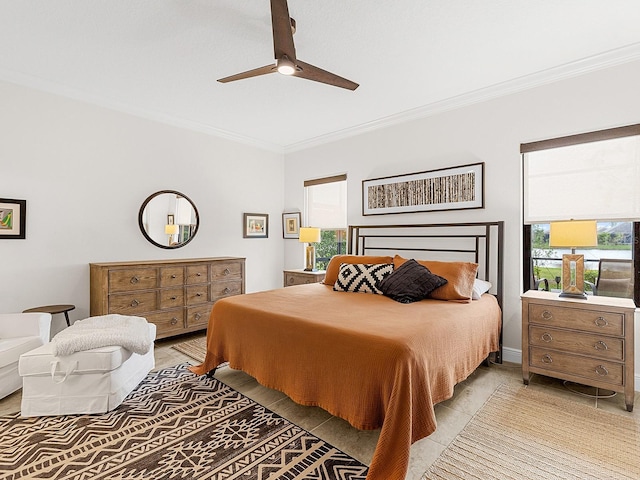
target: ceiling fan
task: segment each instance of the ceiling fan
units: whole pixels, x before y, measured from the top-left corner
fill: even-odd
[[[284,75],[290,75],[351,90],[354,90],[360,85],[349,80],[297,59],[294,45],[293,36],[295,29],[295,20],[289,16],[287,0],[271,0],[271,10],[275,63],[219,79],[218,82],[225,83],[252,77],[278,72]]]

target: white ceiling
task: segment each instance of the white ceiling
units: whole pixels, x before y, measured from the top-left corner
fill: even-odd
[[[295,42],[298,58],[361,84],[355,92],[306,80],[273,74],[221,85],[216,79],[273,62],[269,0],[0,0],[0,79],[41,89],[184,127],[212,133],[277,151],[291,151],[348,135],[592,70],[640,58],[640,0],[315,0],[289,0],[290,15],[298,21]]]

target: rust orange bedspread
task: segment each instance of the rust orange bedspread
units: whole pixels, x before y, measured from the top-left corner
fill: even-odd
[[[404,480],[408,466],[410,445],[437,429],[433,405],[452,397],[454,385],[464,379],[493,351],[498,350],[501,312],[493,295],[483,295],[481,300],[465,304],[435,300],[425,300],[411,304],[401,304],[379,294],[334,292],[330,285],[310,284],[226,298],[217,302],[212,310],[207,335],[207,355],[203,364],[191,369],[198,374],[204,374],[227,360],[231,368],[242,370],[254,377],[263,385],[283,392],[298,404],[318,406],[345,420],[358,429],[382,429],[369,470],[368,480]]]

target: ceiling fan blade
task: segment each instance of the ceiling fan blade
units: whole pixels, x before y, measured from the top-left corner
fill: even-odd
[[[272,29],[273,33],[274,53],[274,58],[279,59],[286,55],[290,59],[295,62],[296,56],[291,21],[288,9],[287,0],[271,0]]]
[[[351,90],[355,90],[360,85],[356,83],[307,63],[298,60],[294,63],[300,68],[292,75],[314,81],[323,83]]]
[[[243,79],[258,76],[272,73],[276,72],[276,67],[272,64],[254,69],[226,77],[217,80],[218,82],[225,83]]]

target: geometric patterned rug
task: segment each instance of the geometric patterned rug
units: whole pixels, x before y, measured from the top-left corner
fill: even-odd
[[[22,418],[17,414],[0,416],[0,479],[90,479],[131,480],[167,479],[264,480],[269,479],[364,480],[368,469],[365,465],[217,380],[192,374],[183,364],[149,374],[118,408],[105,414]]]

